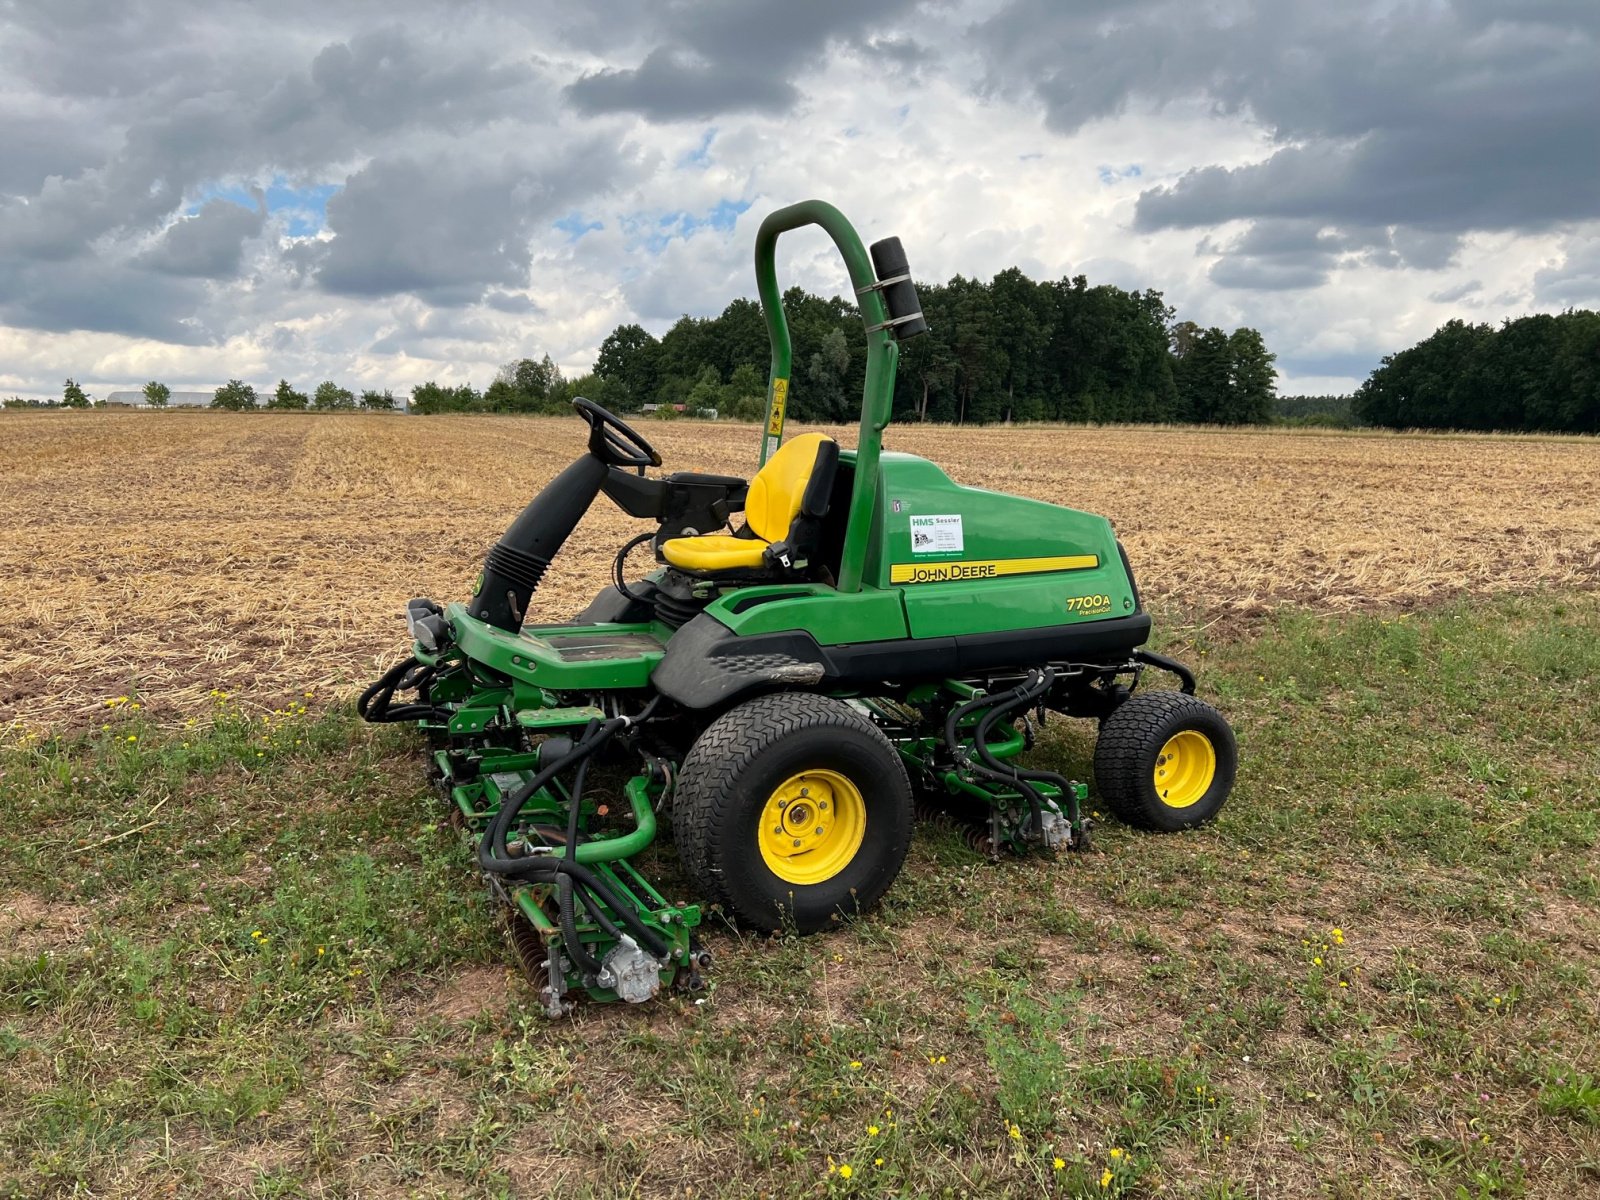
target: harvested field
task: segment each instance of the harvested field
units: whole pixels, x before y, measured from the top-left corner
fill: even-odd
[[[257,704],[364,681],[402,649],[401,606],[414,595],[463,598],[486,551],[524,501],[580,451],[583,429],[576,420],[478,417],[393,418],[289,414],[7,413],[0,420],[0,502],[9,518],[0,534],[0,634],[9,649],[0,672],[0,725],[56,726],[88,720],[109,697],[138,690],[157,721],[200,711],[215,688]],[[1417,605],[1464,592],[1515,591],[1548,584],[1590,589],[1600,580],[1600,444],[1592,440],[1035,427],[959,429],[894,426],[887,445],[936,459],[959,483],[985,485],[1108,514],[1125,540],[1147,600],[1168,616],[1201,624],[1290,604],[1327,609]],[[562,619],[581,607],[608,576],[610,557],[637,523],[607,505],[590,514],[548,576],[537,600],[544,619]],[[756,432],[747,425],[644,422],[670,468],[747,473],[754,461]],[[854,428],[832,430],[850,446]]]

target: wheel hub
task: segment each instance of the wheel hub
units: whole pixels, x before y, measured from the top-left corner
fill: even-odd
[[[764,863],[782,880],[800,885],[824,882],[845,868],[860,848],[865,832],[865,806],[859,789],[844,774],[818,768],[793,775],[772,792],[763,810],[758,840]]]
[[[1183,730],[1169,738],[1158,754],[1154,768],[1154,787],[1163,803],[1172,808],[1187,808],[1200,801],[1209,789],[1216,774],[1217,758],[1215,748],[1205,735],[1195,730]]]

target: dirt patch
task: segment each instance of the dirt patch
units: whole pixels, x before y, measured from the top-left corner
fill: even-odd
[[[84,935],[92,926],[94,914],[85,907],[57,902],[53,903],[31,894],[23,893],[0,899],[0,952],[33,954],[60,949],[80,943]]]
[[[498,1017],[505,1013],[514,989],[518,986],[518,977],[510,968],[503,966],[468,967],[445,980],[431,994],[420,997],[408,1007],[408,1018],[415,1023],[433,1017],[451,1023],[466,1022],[486,1013]]]

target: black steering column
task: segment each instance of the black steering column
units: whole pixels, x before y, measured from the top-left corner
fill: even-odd
[[[660,456],[640,434],[616,416],[585,398],[576,398],[573,407],[590,425],[588,452],[559,474],[526,506],[489,553],[468,608],[470,615],[506,631],[519,632],[526,618],[529,602],[549,565],[596,498],[612,467],[637,471],[642,475],[647,466],[661,466]]]

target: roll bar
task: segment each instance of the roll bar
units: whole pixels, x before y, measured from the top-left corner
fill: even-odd
[[[779,209],[767,216],[758,229],[754,256],[759,295],[768,330],[771,349],[767,410],[759,460],[762,465],[781,443],[792,367],[792,345],[776,277],[775,250],[779,234],[809,225],[818,225],[830,236],[845,262],[866,329],[867,359],[852,495],[837,587],[840,592],[857,592],[861,586],[875,502],[883,431],[890,421],[898,357],[897,338],[911,337],[926,330],[898,239],[892,238],[874,244],[870,257],[854,228],[834,206],[818,200],[808,200]],[[874,268],[875,263],[885,271],[882,280]]]

